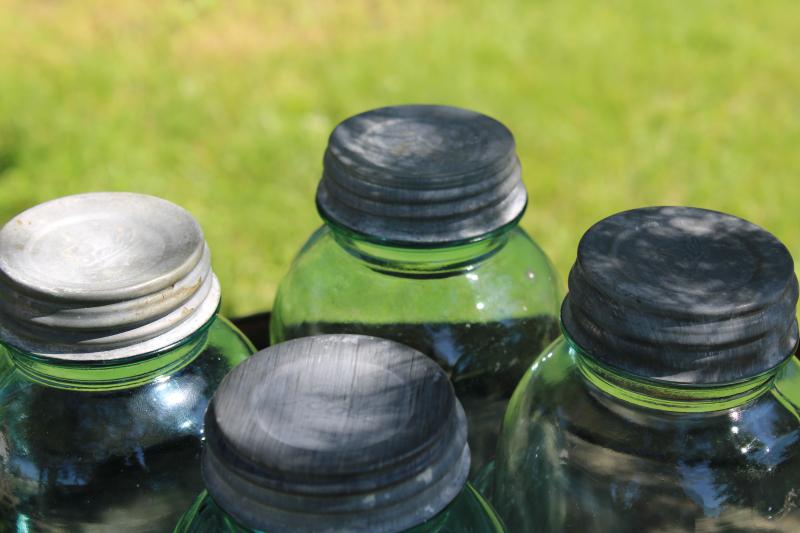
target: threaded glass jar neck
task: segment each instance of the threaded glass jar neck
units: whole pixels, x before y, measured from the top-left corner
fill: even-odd
[[[429,246],[414,245],[394,242],[381,242],[351,231],[330,220],[325,221],[337,243],[351,255],[365,262],[374,270],[384,273],[412,277],[446,276],[468,272],[499,251],[507,243],[511,231],[518,226],[518,219],[495,231],[475,239],[445,245]]]
[[[695,384],[687,385],[642,378],[602,363],[584,351],[567,334],[562,326],[562,331],[571,355],[584,379],[601,392],[616,399],[638,406],[663,411],[678,413],[702,413],[732,409],[757,398],[771,389],[776,377],[784,366],[785,362],[767,371],[744,380],[730,383],[709,385]]]
[[[109,391],[125,389],[139,386],[162,379],[190,364],[206,347],[208,342],[208,329],[218,317],[214,316],[205,325],[178,343],[164,349],[129,358],[104,362],[87,362],[53,359],[26,352],[9,345],[0,343],[0,350],[5,350],[12,365],[31,381],[43,385],[66,390],[85,391]]]
[[[473,512],[481,512],[487,520],[480,526],[476,526],[475,532],[499,532],[506,530],[491,506],[471,483],[467,483],[453,502],[441,512],[423,523],[402,531],[402,533],[434,533],[445,530],[449,531],[453,528],[449,523],[466,524],[471,515],[463,513],[465,501],[474,502],[475,508]],[[179,533],[183,533],[189,530],[194,521],[210,520],[209,515],[215,515],[219,523],[224,524],[224,531],[232,533],[264,533],[264,532],[244,526],[228,513],[204,490],[196,500],[194,504],[184,516],[175,531]],[[205,508],[205,514],[201,514],[200,508]]]

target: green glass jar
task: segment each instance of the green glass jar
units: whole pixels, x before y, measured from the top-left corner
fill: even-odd
[[[212,399],[205,417],[206,445],[203,451],[202,472],[207,487],[174,529],[178,533],[198,532],[339,533],[449,532],[468,533],[503,533],[504,527],[488,503],[466,482],[470,459],[464,413],[444,372],[422,353],[392,341],[357,335],[324,335],[285,342],[261,351],[227,375]]]
[[[0,232],[0,456],[0,521],[3,531],[29,532],[168,531],[173,527],[183,508],[191,503],[203,485],[199,472],[203,414],[210,398],[225,373],[252,353],[252,345],[225,319],[218,314],[220,287],[210,267],[210,256],[199,226],[186,211],[168,202],[149,196],[125,193],[92,193],[61,198],[35,207],[16,216]]]
[[[392,339],[416,348],[436,360],[447,372],[466,411],[474,473],[493,456],[503,412],[515,386],[538,352],[557,335],[557,314],[561,296],[557,277],[547,256],[518,225],[526,206],[527,198],[511,133],[496,120],[470,111],[440,106],[402,106],[372,110],[344,121],[332,133],[325,156],[323,176],[317,194],[317,206],[325,224],[305,244],[278,288],[271,323],[271,342],[324,333],[357,333]]]
[[[800,490],[800,363],[792,356],[798,341],[795,313],[798,291],[792,258],[786,248],[767,231],[736,217],[702,209],[660,207],[639,209],[612,216],[593,226],[582,239],[562,310],[563,335],[538,357],[511,399],[498,449],[492,501],[511,530],[556,532],[723,531],[800,531],[797,497]]]

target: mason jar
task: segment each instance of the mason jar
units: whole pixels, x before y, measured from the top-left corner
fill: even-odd
[[[502,416],[513,389],[538,352],[557,335],[557,314],[561,296],[558,279],[548,258],[519,224],[528,200],[512,135],[506,127],[488,116],[452,107],[416,105],[379,108],[347,119],[333,130],[324,159],[324,171],[317,193],[317,208],[325,223],[304,245],[278,288],[271,323],[272,342],[325,333],[357,333],[387,338],[412,346],[433,358],[449,375],[467,414],[474,472],[493,456]]]
[[[169,531],[203,485],[199,470],[203,413],[214,390],[227,372],[253,352],[250,344],[218,311],[221,288],[211,269],[209,252],[200,227],[188,212],[165,200],[133,193],[91,193],[65,197],[38,205],[14,217],[0,231],[0,521],[3,531],[32,532]]]
[[[290,341],[262,350],[232,371],[221,383],[210,404],[205,417],[206,446],[203,451],[202,470],[207,489],[181,519],[176,533],[268,532],[273,533],[367,533],[422,532],[500,533],[505,530],[488,503],[467,482],[470,459],[465,416],[445,373],[424,354],[393,341],[358,335],[326,335]]]
[[[581,239],[561,314],[563,335],[539,356],[516,390],[506,415],[496,463],[493,501],[510,530],[518,532],[765,531],[800,532],[800,365],[792,355],[799,340],[795,312],[798,290],[793,261],[785,246],[770,233],[738,217],[707,210],[682,207],[650,207],[617,214],[595,224]]]

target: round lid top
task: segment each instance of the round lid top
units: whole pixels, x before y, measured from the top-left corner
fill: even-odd
[[[1,339],[24,350],[59,358],[87,360],[126,357],[155,350],[177,342],[201,326],[214,314],[219,302],[219,287],[210,267],[210,256],[200,227],[187,211],[165,200],[141,194],[112,192],[100,192],[67,196],[38,205],[17,215],[0,230],[0,314],[5,318],[0,329]]]
[[[91,193],[64,197],[38,205],[16,216],[0,230],[0,269],[19,289],[59,299],[95,301],[110,301],[141,296],[170,285],[188,273],[202,255],[205,243],[200,227],[187,211],[165,200],[134,193]]]
[[[786,247],[774,235],[747,221],[724,213],[688,207],[649,207],[619,213],[594,224],[581,239],[576,260],[569,277],[569,293],[562,308],[562,320],[569,337],[585,351],[604,362],[643,377],[682,383],[708,384],[738,381],[771,369],[791,354],[797,342],[797,323],[794,312],[798,293],[793,261]]]
[[[298,339],[266,348],[237,367],[222,381],[206,413],[205,430],[207,441],[203,461],[203,473],[209,493],[221,507],[247,527],[270,531],[400,531],[421,523],[440,512],[462,489],[470,466],[464,415],[446,375],[435,363],[416,350],[388,340],[352,335],[326,335]]]
[[[409,245],[445,245],[480,238],[518,219],[523,213],[527,200],[512,134],[505,126],[488,116],[455,107],[428,105],[407,105],[375,109],[349,118],[338,125],[331,135],[324,159],[324,170],[317,194],[317,203],[323,217],[352,231],[377,241]]]

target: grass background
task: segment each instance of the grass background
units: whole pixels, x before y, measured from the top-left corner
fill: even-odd
[[[445,103],[477,109],[501,120],[515,133],[531,200],[523,225],[545,247],[565,277],[581,234],[593,221],[619,210],[648,204],[686,204],[728,211],[767,227],[800,255],[800,67],[799,2],[776,0],[758,3],[734,0],[679,2],[633,0],[473,1],[160,1],[128,0],[106,1],[0,0],[0,221],[27,207],[57,196],[91,190],[133,190],[162,196],[190,209],[203,225],[223,287],[225,312],[237,316],[270,307],[275,288],[295,252],[319,222],[312,202],[327,136],[338,121],[370,107],[409,102]]]

